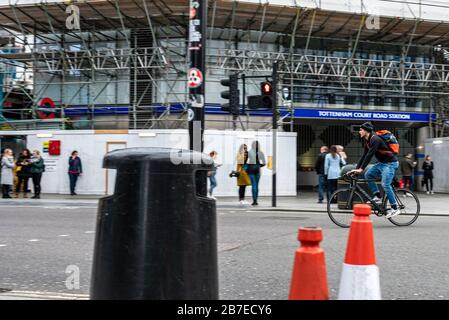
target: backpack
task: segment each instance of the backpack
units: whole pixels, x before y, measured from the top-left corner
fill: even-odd
[[[394,134],[387,130],[380,130],[375,132],[377,136],[381,137],[386,144],[390,150],[391,151],[383,151],[386,152],[390,152],[394,154],[394,155],[398,155],[399,153],[399,144],[397,139],[394,135]]]

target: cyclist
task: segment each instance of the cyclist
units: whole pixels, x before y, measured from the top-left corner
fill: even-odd
[[[398,215],[400,213],[391,184],[399,165],[397,158],[390,149],[385,141],[380,137],[373,133],[374,129],[372,124],[370,122],[366,122],[361,125],[359,132],[360,137],[366,141],[364,152],[357,165],[356,168],[348,172],[348,174],[361,174],[370,162],[373,156],[377,157],[378,162],[365,173],[365,177],[369,180],[368,183],[369,187],[374,195],[372,202],[381,203],[381,195],[377,186],[374,180],[378,177],[381,177],[381,183],[383,187],[391,206],[386,216],[388,218]]]

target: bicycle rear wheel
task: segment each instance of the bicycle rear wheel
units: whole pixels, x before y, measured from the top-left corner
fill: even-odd
[[[358,204],[364,203],[362,196],[355,190],[351,197],[351,189],[339,189],[332,194],[328,202],[327,206],[328,214],[331,220],[337,225],[344,228],[348,228],[351,223],[353,215],[353,205]]]
[[[402,187],[401,189],[396,189],[395,196],[399,208],[401,213],[398,215],[387,219],[396,226],[408,226],[415,222],[419,216],[420,210],[420,203],[418,197],[411,191]],[[383,204],[384,208],[388,209],[392,207],[385,197]]]

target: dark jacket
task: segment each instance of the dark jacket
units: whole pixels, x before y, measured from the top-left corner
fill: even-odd
[[[374,155],[378,161],[382,163],[389,163],[398,161],[397,157],[393,154],[384,140],[380,137],[376,135],[371,134],[365,144],[364,153],[360,159],[358,163],[356,168],[359,169],[359,168],[364,170],[370,162]]]
[[[69,167],[68,172],[74,174],[78,174],[82,173],[82,167],[81,160],[79,157],[75,157],[75,159],[72,159],[72,157],[69,157]]]
[[[315,170],[318,175],[324,175],[325,173],[325,158],[327,154],[328,153],[320,153],[317,158],[315,164]]]
[[[433,179],[433,173],[434,165],[433,161],[427,162],[429,161],[424,161],[422,168],[424,172],[424,179]]]
[[[403,176],[412,176],[413,174],[413,170],[416,165],[416,164],[413,163],[413,160],[406,158],[405,158],[401,161],[400,166],[400,171]]]
[[[30,177],[31,175],[30,169],[31,165],[30,159],[32,158],[29,156],[24,156],[21,154],[18,158],[16,163],[17,169],[17,176],[22,177]]]
[[[30,167],[30,173],[40,173],[44,172],[45,164],[44,166],[44,161],[42,157],[38,157],[40,158],[31,158],[32,162],[31,166]]]

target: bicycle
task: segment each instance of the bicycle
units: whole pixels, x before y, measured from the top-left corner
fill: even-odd
[[[386,215],[390,207],[386,194],[383,195],[381,204],[372,201],[372,197],[358,184],[370,181],[366,179],[358,179],[345,173],[341,178],[350,184],[349,188],[338,189],[333,193],[328,201],[327,208],[328,214],[331,220],[337,225],[344,228],[349,227],[353,216],[353,206],[356,204],[370,203],[374,214],[380,217]],[[409,226],[417,220],[420,212],[420,203],[418,198],[413,192],[408,189],[402,188],[396,189],[393,185],[393,190],[397,203],[398,207],[402,212],[398,215],[387,219],[396,226]]]

